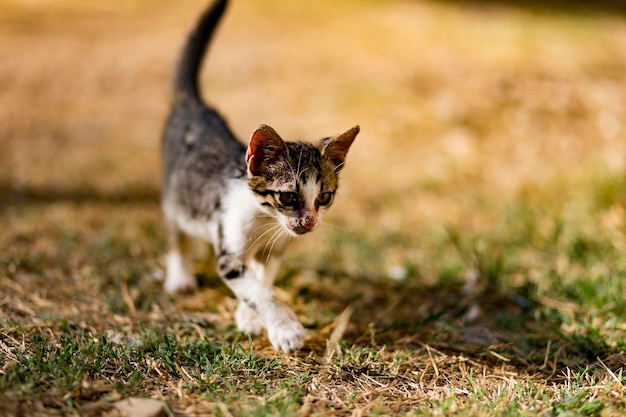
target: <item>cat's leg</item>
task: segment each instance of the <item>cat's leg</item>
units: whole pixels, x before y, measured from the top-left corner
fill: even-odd
[[[257,315],[256,311],[249,307],[247,303],[240,301],[235,312],[235,319],[238,329],[246,334],[253,336],[257,336],[260,335],[265,327],[260,317]]]
[[[257,278],[268,288],[272,287],[279,268],[282,255],[282,251],[284,244],[281,244],[281,248],[274,253],[271,257],[263,257],[262,253],[258,253],[250,262],[256,273]]]
[[[237,297],[241,303],[247,305],[238,314],[242,316],[250,310],[256,314],[267,331],[270,341],[275,349],[289,352],[302,347],[305,334],[304,329],[298,320],[294,312],[285,304],[276,298],[271,289],[265,286],[256,276],[255,272],[245,261],[244,257],[233,255],[222,250],[217,256],[217,266],[218,272],[224,281]]]
[[[182,232],[178,228],[173,222],[168,222],[167,227],[167,241],[168,245],[166,278],[164,285],[165,290],[169,293],[173,293],[193,290],[198,286],[192,269],[191,258],[191,243],[188,237]]]
[[[280,261],[279,256],[273,256],[269,258],[263,258],[259,252],[255,257],[248,262],[253,271],[256,278],[268,288],[272,287],[276,273],[278,269]],[[235,313],[235,317],[238,328],[248,334],[256,336],[260,334],[263,330],[264,326],[262,321],[255,311],[244,302],[240,302]]]

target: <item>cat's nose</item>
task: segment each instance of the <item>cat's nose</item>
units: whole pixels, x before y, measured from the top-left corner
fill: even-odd
[[[308,213],[304,216],[302,218],[300,222],[301,227],[307,232],[313,230],[317,224],[317,217],[315,213],[311,212],[312,213]]]
[[[304,222],[303,221],[302,226],[306,231],[310,231],[313,230],[316,225],[316,222],[314,221],[307,221],[309,222]]]

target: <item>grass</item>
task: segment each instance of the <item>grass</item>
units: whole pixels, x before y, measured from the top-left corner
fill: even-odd
[[[168,103],[168,76],[184,32],[205,4],[195,0],[183,5],[140,0],[114,6],[65,0],[51,4],[8,1],[0,6],[0,156],[0,411],[0,415],[118,415],[113,402],[132,395],[164,400],[171,415],[265,416],[404,415],[479,415],[608,416],[625,414],[625,369],[626,179],[625,153],[626,66],[624,13],[610,2],[591,11],[553,1],[544,7],[513,2],[284,2],[234,2],[219,32],[205,71],[205,90],[243,139],[261,122],[271,124],[286,137],[314,139],[360,123],[362,130],[342,175],[342,187],[327,224],[318,234],[295,242],[281,270],[277,293],[292,305],[308,331],[304,349],[287,356],[274,352],[265,336],[249,340],[233,327],[234,299],[198,255],[196,265],[203,288],[192,294],[170,297],[161,291],[165,245],[159,206],[159,136]]]

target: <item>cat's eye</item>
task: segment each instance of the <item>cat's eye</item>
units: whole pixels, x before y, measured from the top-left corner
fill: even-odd
[[[281,204],[285,206],[295,206],[297,203],[297,197],[296,193],[292,192],[281,192],[279,195],[279,199]]]
[[[331,203],[332,199],[332,193],[328,192],[323,192],[325,193],[322,193],[318,196],[317,201],[318,205],[323,206],[329,205]]]

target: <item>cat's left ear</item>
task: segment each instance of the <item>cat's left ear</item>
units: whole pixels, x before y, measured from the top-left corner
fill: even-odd
[[[322,140],[320,144],[322,156],[325,160],[327,160],[334,166],[334,170],[336,173],[340,171],[345,163],[347,153],[350,147],[360,130],[360,126],[355,126],[342,134]]]
[[[246,158],[248,167],[251,174],[256,176],[263,175],[268,167],[279,160],[288,152],[286,144],[274,129],[266,125],[260,125],[252,135],[247,150]]]

